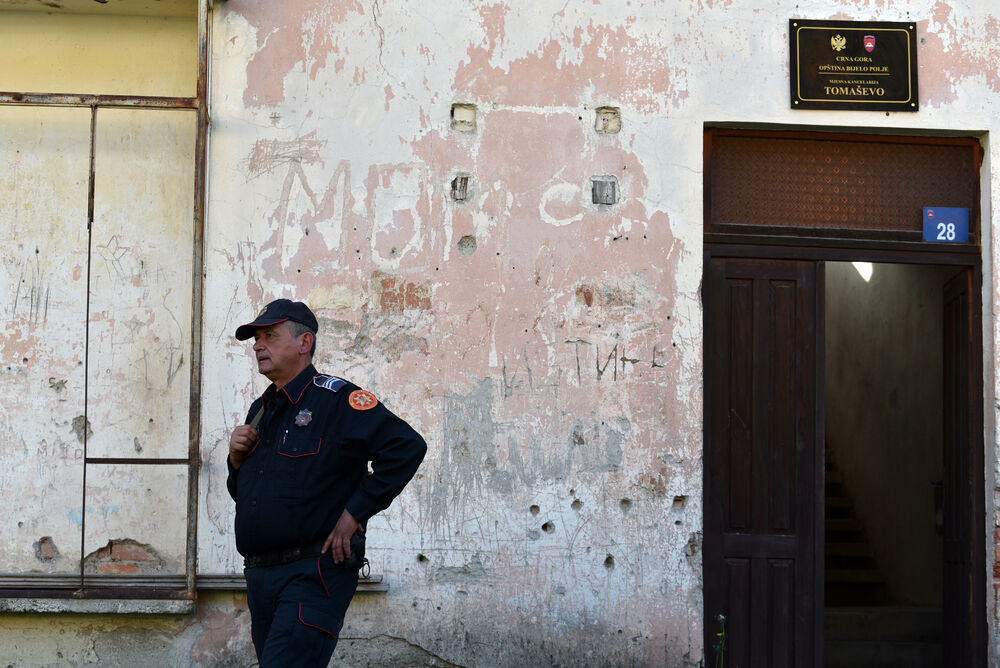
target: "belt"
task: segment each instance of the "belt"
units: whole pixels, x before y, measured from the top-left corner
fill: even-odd
[[[244,557],[244,564],[246,568],[272,567],[287,564],[301,559],[320,556],[324,541],[319,541],[305,546],[270,551]]]

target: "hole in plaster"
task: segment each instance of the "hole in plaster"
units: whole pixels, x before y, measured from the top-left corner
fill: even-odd
[[[148,574],[163,572],[174,568],[176,564],[169,563],[151,545],[126,538],[110,540],[106,545],[88,554],[84,559],[84,567],[86,571],[104,574],[127,575],[144,573]]]
[[[612,205],[618,201],[618,185],[617,178],[612,175],[605,175],[601,176],[591,176],[592,192],[592,200],[593,204]]]
[[[583,507],[583,503],[580,499],[576,499],[572,502],[571,507],[572,509],[578,511]]]
[[[464,255],[470,255],[476,252],[477,248],[477,242],[474,236],[470,235],[465,235],[460,238],[457,245],[460,253]]]
[[[621,125],[620,110],[616,107],[598,107],[595,111],[595,130],[599,133],[606,133],[608,134],[621,132]]]
[[[52,561],[58,558],[60,554],[53,540],[50,536],[44,536],[34,544],[35,555],[37,560],[44,562]]]
[[[460,174],[455,177],[451,182],[451,196],[454,201],[465,201],[468,196],[469,176]]]
[[[611,554],[607,554],[606,558],[604,561],[604,566],[609,570],[613,570],[615,566],[615,560]]]
[[[552,522],[548,522],[544,523],[541,527],[543,531],[547,533],[551,533],[554,532],[555,528]]]
[[[620,507],[623,512],[627,512],[631,509],[632,505],[632,500],[627,498],[620,499]]]
[[[531,505],[529,509],[532,515],[537,515],[540,511],[540,507],[537,505]]]
[[[451,108],[451,125],[452,129],[462,132],[474,132],[476,128],[476,121],[477,111],[475,105],[466,103],[454,103]]]
[[[682,509],[685,505],[687,496],[681,495],[679,496],[675,496],[673,500],[672,507],[675,509]]]
[[[417,561],[421,563],[427,562],[428,560],[426,556],[422,554],[418,554],[417,557]]]

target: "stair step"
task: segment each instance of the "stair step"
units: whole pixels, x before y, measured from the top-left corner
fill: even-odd
[[[877,584],[885,582],[885,578],[879,571],[872,569],[826,569],[825,574],[825,579],[827,583],[868,583]]]
[[[824,644],[824,668],[856,668],[860,666],[867,668],[940,668],[943,664],[943,646],[937,643],[903,642],[847,642],[831,641]]]
[[[942,635],[942,614],[940,609],[921,607],[889,606],[871,606],[867,607],[834,607],[826,609],[824,615],[824,633],[827,641],[863,641],[867,642],[882,641],[915,642],[940,642]]]
[[[825,553],[827,556],[848,557],[873,557],[872,549],[864,542],[827,542],[825,546]]]
[[[832,519],[825,521],[825,529],[828,531],[861,531],[863,527],[857,519],[852,517],[853,518]]]

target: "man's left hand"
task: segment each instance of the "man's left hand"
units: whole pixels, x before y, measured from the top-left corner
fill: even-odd
[[[330,548],[332,558],[335,563],[339,563],[350,555],[350,540],[354,533],[361,528],[361,524],[345,509],[338,520],[333,530],[324,543],[322,550],[323,554]]]

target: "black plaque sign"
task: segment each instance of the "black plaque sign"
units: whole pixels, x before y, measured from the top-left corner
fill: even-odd
[[[892,111],[918,111],[916,28],[914,23],[791,20],[789,22],[791,103],[792,109],[826,109]]]

